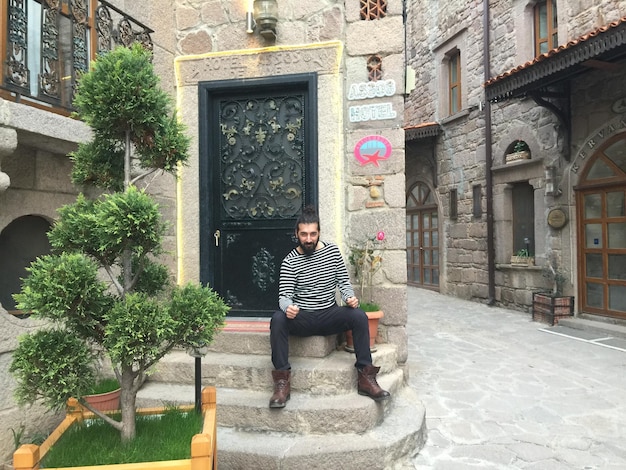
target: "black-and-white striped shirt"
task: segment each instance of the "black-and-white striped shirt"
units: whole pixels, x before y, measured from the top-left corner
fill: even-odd
[[[288,306],[294,304],[304,310],[320,310],[328,308],[334,305],[336,301],[335,295],[338,288],[344,301],[355,295],[349,277],[347,270],[338,246],[332,243],[323,243],[323,247],[308,255],[300,253],[294,248],[284,259],[281,265],[279,287],[279,306],[285,312]]]

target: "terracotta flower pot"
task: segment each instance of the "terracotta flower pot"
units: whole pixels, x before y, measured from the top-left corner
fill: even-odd
[[[120,408],[119,403],[120,401],[121,389],[117,389],[112,391],[99,394],[91,395],[86,395],[83,397],[87,403],[88,403],[97,410],[102,411],[118,410]]]
[[[384,315],[384,313],[381,309],[377,311],[365,312],[368,318],[369,333],[370,339],[370,350],[375,353],[376,350],[375,341],[376,339],[379,321]],[[352,333],[351,329],[346,332],[346,343],[345,350],[352,353],[355,352]]]

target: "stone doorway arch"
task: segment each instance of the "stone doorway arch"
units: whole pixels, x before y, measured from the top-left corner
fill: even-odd
[[[26,215],[18,218],[9,223],[0,233],[0,260],[2,260],[2,267],[0,271],[0,303],[4,309],[10,312],[15,310],[15,302],[12,296],[21,290],[21,279],[27,276],[26,268],[39,256],[49,254],[51,250],[50,244],[47,237],[47,233],[51,225],[45,218],[33,215]]]

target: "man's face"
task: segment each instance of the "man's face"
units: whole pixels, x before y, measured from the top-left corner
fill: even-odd
[[[319,228],[317,223],[312,223],[308,224],[299,224],[296,233],[298,240],[300,246],[304,254],[311,254],[315,251],[317,244],[319,240]]]

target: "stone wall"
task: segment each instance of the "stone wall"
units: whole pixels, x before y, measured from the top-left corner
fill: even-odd
[[[575,295],[577,291],[577,231],[576,203],[573,189],[577,179],[572,177],[572,168],[577,151],[593,130],[590,119],[599,127],[613,117],[610,112],[610,103],[619,97],[618,84],[624,75],[598,71],[588,73],[571,83],[570,101],[571,111],[571,144],[568,148],[563,127],[552,113],[538,106],[531,99],[493,104],[493,150],[494,166],[502,168],[494,174],[494,200],[496,227],[496,263],[502,264],[496,273],[497,300],[503,304],[526,309],[531,303],[530,290],[550,288],[550,284],[541,274],[547,255],[554,252],[566,274],[565,293]],[[514,49],[505,52],[498,47],[491,47],[493,77],[533,58],[532,41],[532,5],[514,2],[512,7],[505,1],[492,7],[493,44],[514,44]],[[535,190],[535,255],[537,268],[509,269],[506,263],[512,251],[507,224],[511,221],[510,197],[507,193],[509,184],[515,181],[528,181]],[[586,1],[558,3],[559,44],[564,44],[626,15],[623,2],[612,0],[598,2]],[[507,171],[503,162],[507,147],[517,139],[528,142],[535,165]],[[551,229],[546,222],[549,211],[560,206],[570,219],[562,230]],[[555,195],[545,194],[545,167],[555,167],[556,183],[562,193]],[[511,57],[517,62],[511,65]]]
[[[487,298],[486,255],[486,217],[474,218],[472,214],[472,197],[474,184],[485,187],[484,119],[478,103],[483,100],[482,9],[482,2],[432,2],[411,2],[408,6],[408,27],[407,36],[411,42],[408,48],[408,63],[416,72],[416,87],[406,99],[405,124],[409,126],[436,121],[441,125],[442,131],[435,144],[437,182],[435,187],[430,177],[431,172],[416,175],[407,181],[407,186],[418,180],[426,182],[437,195],[440,217],[441,248],[440,253],[440,291],[464,298]],[[460,50],[462,66],[462,110],[454,115],[449,115],[447,103],[442,97],[446,95],[446,55],[455,48]],[[454,221],[449,219],[449,196],[450,189],[456,189],[458,194],[458,218]],[[416,173],[408,168],[419,163],[420,157],[407,154],[407,173]],[[416,152],[429,150],[416,142]],[[484,214],[486,207],[484,196],[482,202]]]
[[[406,277],[404,213],[405,199],[403,110],[404,60],[403,1],[389,0],[386,17],[372,21],[360,20],[360,0],[342,2],[311,0],[282,0],[278,2],[277,41],[268,43],[257,33],[247,35],[245,24],[245,2],[189,1],[175,1],[179,98],[184,120],[193,134],[197,135],[197,81],[283,75],[298,72],[316,72],[318,76],[318,104],[319,206],[324,238],[338,243],[346,254],[349,246],[383,229],[387,236],[384,266],[376,277],[375,300],[382,304],[386,314],[382,321],[384,340],[400,345],[400,361],[406,360]],[[396,89],[392,96],[349,100],[348,96],[351,85],[368,82],[367,61],[374,54],[382,59],[383,79],[395,81]],[[368,135],[383,135],[394,147],[390,157],[378,165],[359,165],[354,156],[355,145]],[[189,224],[182,233],[184,274],[196,280],[199,274],[197,224]],[[183,173],[184,219],[193,221],[197,215],[197,160],[196,155]],[[381,120],[351,121],[349,108],[373,104],[388,106],[397,114]]]
[[[0,191],[0,232],[12,221],[24,215],[38,215],[50,221],[55,220],[57,208],[74,201],[77,191],[70,182],[70,162],[64,153],[73,149],[79,139],[86,139],[89,134],[84,125],[74,120],[25,106],[0,100],[0,152],[0,170],[8,182]],[[0,381],[3,392],[0,402],[0,464],[10,461],[14,446],[14,439],[32,437],[59,423],[60,417],[58,413],[47,413],[39,406],[17,407],[13,395],[16,386],[13,378],[8,372],[11,361],[11,354],[16,346],[19,335],[37,329],[38,323],[29,319],[20,319],[11,315],[0,305]]]
[[[407,61],[416,72],[416,88],[406,99],[405,125],[412,126],[435,121],[441,125],[442,133],[436,140],[437,182],[441,238],[441,291],[452,295],[484,301],[488,301],[486,194],[485,124],[483,83],[485,79],[483,65],[483,2],[408,2],[407,37]],[[541,271],[547,253],[555,252],[569,273],[566,292],[576,292],[576,220],[572,168],[576,164],[565,159],[571,152],[573,160],[586,139],[610,119],[618,119],[610,114],[610,101],[618,98],[621,74],[597,71],[574,83],[571,91],[572,119],[572,143],[568,149],[564,130],[555,116],[529,99],[493,103],[491,109],[494,227],[496,302],[525,310],[531,303],[530,290],[548,287]],[[510,1],[490,2],[489,77],[494,77],[534,58],[533,37],[533,2]],[[513,221],[511,187],[515,182],[528,182],[534,190],[536,268],[510,269],[509,262],[513,249],[511,233]],[[563,44],[625,15],[624,3],[614,0],[584,1],[558,2],[559,44]],[[462,111],[450,117],[443,102],[446,96],[445,51],[457,46],[467,58],[462,64],[464,102]],[[531,149],[532,160],[515,165],[505,165],[505,155],[515,140],[525,140]],[[419,160],[420,142],[415,142],[415,156],[407,151],[407,186],[419,179],[429,181],[427,173],[410,169]],[[548,211],[561,206],[567,213],[571,221],[560,231],[549,228],[546,223]],[[562,195],[545,195],[545,167],[554,167]],[[482,188],[483,217],[477,219],[472,216],[472,187],[479,184]],[[458,190],[458,218],[453,222],[447,217],[450,189]]]

